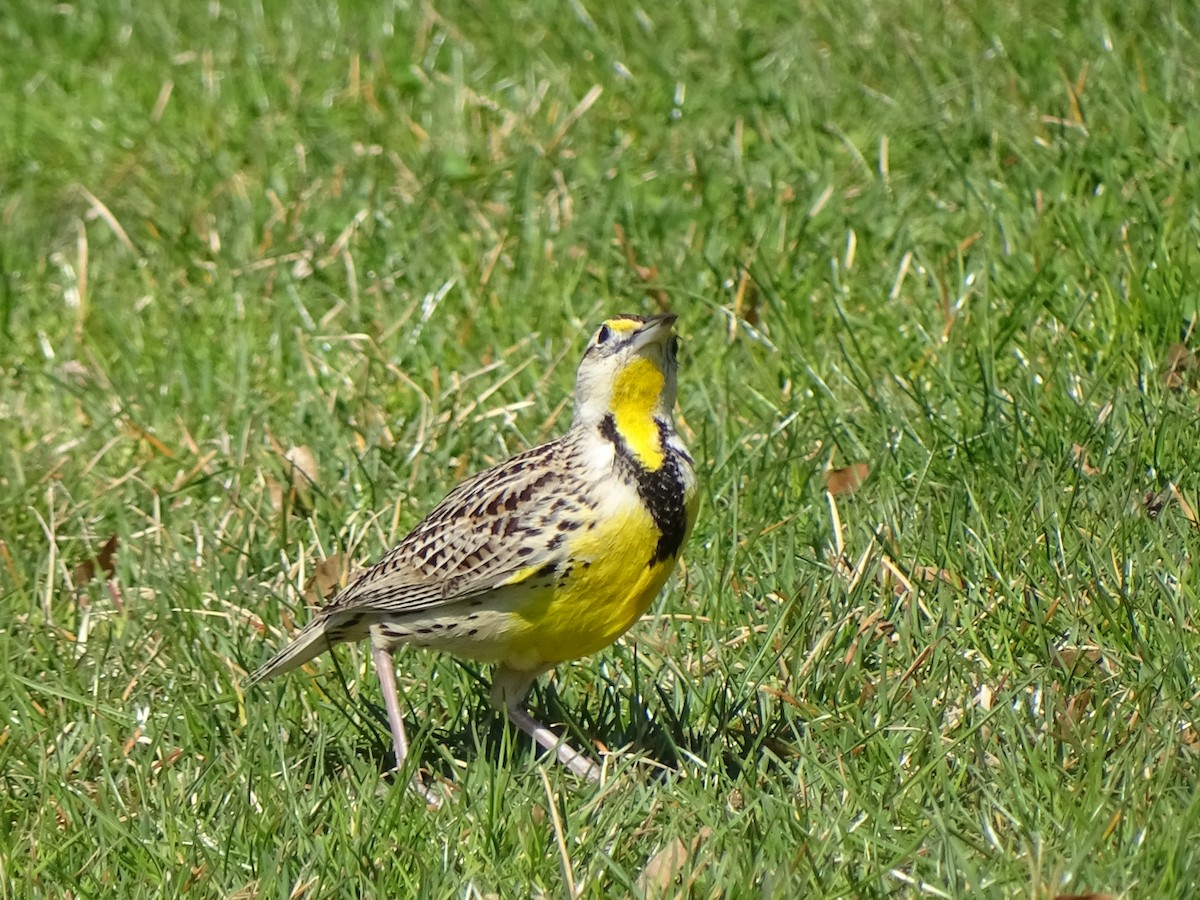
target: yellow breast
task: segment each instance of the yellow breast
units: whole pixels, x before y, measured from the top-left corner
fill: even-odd
[[[661,533],[642,506],[631,503],[626,509],[597,523],[592,529],[583,529],[568,549],[574,564],[570,575],[562,584],[539,591],[517,609],[507,648],[514,662],[534,659],[547,666],[593,653],[611,644],[643,615],[666,581],[677,560],[672,557],[648,566]],[[689,504],[689,526],[694,517],[694,506]]]

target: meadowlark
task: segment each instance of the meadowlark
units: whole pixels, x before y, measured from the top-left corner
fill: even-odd
[[[397,769],[403,768],[408,746],[400,709],[392,653],[404,645],[432,648],[495,666],[490,700],[508,719],[579,776],[596,781],[600,768],[527,712],[525,702],[535,679],[558,664],[596,652],[615,641],[643,615],[673,569],[695,521],[697,498],[693,461],[674,428],[678,340],[672,332],[676,316],[619,315],[605,321],[593,335],[577,371],[574,420],[564,436],[525,451],[463,482],[378,563],[360,574],[301,631],[295,640],[249,677],[248,685],[301,666],[338,642],[369,639],[393,738]]]

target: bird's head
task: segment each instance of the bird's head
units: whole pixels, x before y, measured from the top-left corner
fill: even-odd
[[[641,435],[650,428],[657,432],[657,421],[669,423],[676,397],[678,340],[672,329],[677,316],[668,314],[646,318],[634,315],[622,314],[608,319],[598,328],[589,344],[578,369],[576,388],[575,426],[601,427],[608,417],[634,450]],[[653,436],[646,432],[643,436],[648,440]]]

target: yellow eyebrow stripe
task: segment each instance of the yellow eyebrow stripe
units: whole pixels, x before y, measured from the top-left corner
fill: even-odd
[[[613,331],[621,333],[629,333],[635,331],[645,323],[637,320],[626,318],[611,318],[602,323],[607,326]]]

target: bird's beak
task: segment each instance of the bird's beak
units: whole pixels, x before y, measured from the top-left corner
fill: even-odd
[[[633,337],[632,347],[635,351],[653,343],[664,344],[671,337],[673,325],[677,318],[673,313],[654,317],[642,324]]]

